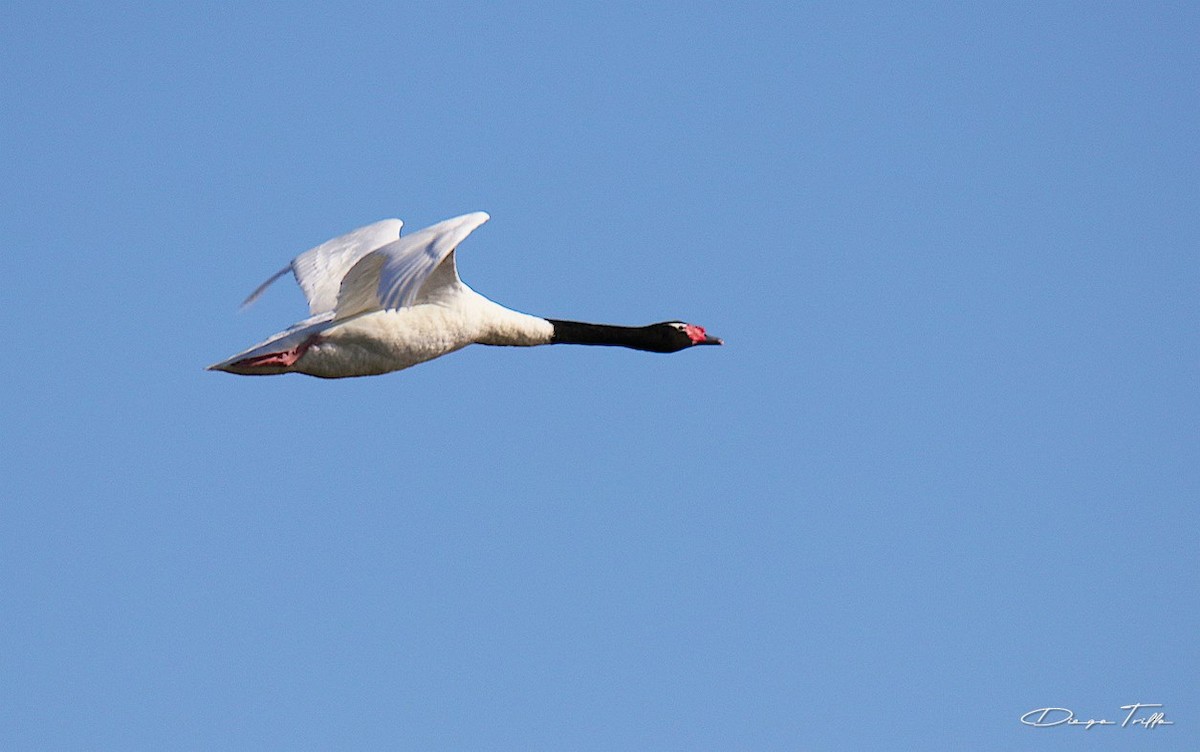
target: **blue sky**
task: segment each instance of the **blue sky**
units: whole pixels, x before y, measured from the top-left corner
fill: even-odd
[[[1198,308],[1200,228],[1200,11],[1186,3],[629,4],[539,4],[11,4],[0,12],[0,239],[8,311],[1,360],[0,745],[6,749],[870,749],[1184,749],[1200,740]],[[407,371],[370,379],[240,378],[201,370],[304,316],[303,296],[289,281],[240,314],[238,301],[296,253],[357,226],[396,215],[412,229],[476,209],[493,215],[457,254],[463,279],[500,303],[539,315],[637,325],[677,317],[704,325],[728,344],[665,356],[603,348],[469,349]],[[1160,703],[1174,725],[1152,729],[1025,727],[1018,718],[1036,707],[1069,707],[1082,719],[1117,718],[1133,702]]]

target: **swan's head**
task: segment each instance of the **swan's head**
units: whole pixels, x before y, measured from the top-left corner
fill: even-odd
[[[679,321],[670,321],[652,325],[645,328],[655,335],[656,343],[656,350],[660,352],[676,352],[697,345],[722,345],[723,341],[718,338],[708,335],[703,327]]]

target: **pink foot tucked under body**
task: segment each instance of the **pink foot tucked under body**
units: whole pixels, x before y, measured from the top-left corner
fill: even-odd
[[[265,354],[243,359],[231,364],[237,367],[248,368],[273,366],[280,367],[289,367],[295,364],[315,341],[317,337],[311,337],[293,348],[279,352]]]

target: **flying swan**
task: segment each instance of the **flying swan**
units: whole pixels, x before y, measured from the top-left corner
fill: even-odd
[[[242,305],[250,305],[273,282],[291,270],[309,302],[310,317],[250,348],[207,368],[242,375],[306,374],[327,379],[374,375],[404,369],[474,344],[513,346],[568,344],[619,346],[652,352],[671,353],[697,345],[721,345],[722,340],[708,335],[703,327],[675,320],[639,327],[627,327],[540,318],[508,309],[475,292],[460,280],[455,263],[455,248],[473,231],[490,218],[485,212],[475,212],[441,222],[400,238],[401,220],[387,218],[305,251],[256,289]]]

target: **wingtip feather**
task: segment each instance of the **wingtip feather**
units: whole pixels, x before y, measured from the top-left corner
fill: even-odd
[[[264,282],[257,287],[239,306],[239,311],[244,310],[256,301],[264,292],[268,287],[282,276],[292,270],[290,264],[277,272]]]

